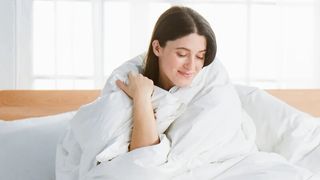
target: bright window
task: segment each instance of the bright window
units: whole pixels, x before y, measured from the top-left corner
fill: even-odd
[[[173,4],[168,1],[129,1],[101,0],[92,1],[86,0],[33,0],[33,28],[32,85],[33,89],[83,89],[102,88],[105,80],[115,68],[127,60],[147,50],[153,27],[159,15]],[[251,1],[243,0],[219,1],[194,1],[177,1],[181,4],[194,8],[208,20],[216,34],[218,45],[218,56],[224,64],[229,72],[231,79],[236,83],[257,86],[261,88],[285,88],[316,87],[320,84],[319,75],[320,67],[316,67],[320,60],[316,52],[320,43],[315,30],[319,20],[317,14],[314,1],[296,0],[292,1],[282,0],[255,0]]]

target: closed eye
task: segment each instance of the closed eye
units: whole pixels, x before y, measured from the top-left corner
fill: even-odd
[[[186,54],[178,53],[176,54],[180,57],[186,57],[188,55]]]
[[[206,58],[203,56],[199,57],[198,55],[197,57],[198,59],[203,60]]]

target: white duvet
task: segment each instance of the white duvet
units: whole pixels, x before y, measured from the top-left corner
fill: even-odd
[[[108,80],[101,97],[92,103],[82,107],[71,121],[70,127],[58,145],[56,167],[56,180],[127,180],[143,180],[170,179],[174,180],[201,179],[222,179],[226,180],[269,179],[277,180],[290,179],[305,180],[313,178],[317,178],[312,171],[298,166],[288,160],[285,153],[293,153],[287,150],[282,153],[260,152],[256,140],[261,138],[260,133],[256,133],[256,126],[243,109],[237,92],[230,82],[226,71],[218,59],[201,71],[194,80],[190,87],[182,88],[173,87],[169,92],[156,87],[152,97],[152,102],[158,127],[160,143],[156,145],[141,148],[128,152],[132,123],[131,100],[115,84],[115,79],[127,80],[127,73],[131,71],[141,72],[143,56],[138,56],[115,70]],[[302,156],[309,153],[317,147],[316,140],[298,153]],[[320,127],[316,126],[317,130],[309,138],[320,139]],[[282,149],[283,144],[278,144]],[[263,131],[263,127],[257,129]]]

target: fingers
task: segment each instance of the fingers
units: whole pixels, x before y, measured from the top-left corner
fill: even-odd
[[[129,80],[137,78],[140,79],[145,77],[143,74],[132,71],[131,70],[128,74],[128,78]]]
[[[123,91],[130,97],[133,98],[143,96],[152,96],[153,86],[153,81],[142,75],[132,71],[128,73],[128,84],[124,83],[123,81],[119,80],[116,81],[117,86]]]
[[[116,80],[116,85],[127,94],[128,94],[128,88],[126,84],[123,84],[125,83],[120,80]]]
[[[132,80],[132,78],[137,76],[138,74],[132,71],[131,70],[128,74],[129,81],[131,78]]]
[[[135,71],[131,71],[127,74],[130,76],[136,75],[138,73],[133,72]]]
[[[122,81],[118,79],[119,80],[115,80],[117,81],[115,82],[118,87],[123,91],[130,97],[131,97],[132,92],[129,91],[131,91],[130,89],[132,85],[131,85],[134,80],[137,76],[137,74],[135,72],[131,71],[128,74],[128,84],[126,84]]]

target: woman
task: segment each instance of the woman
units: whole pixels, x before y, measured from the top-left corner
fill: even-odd
[[[130,150],[159,143],[159,138],[157,134],[156,125],[151,102],[151,95],[153,91],[153,86],[155,85],[169,91],[173,86],[182,87],[190,85],[195,77],[203,67],[209,65],[214,59],[216,52],[216,42],[214,33],[209,24],[202,16],[192,9],[185,7],[172,7],[162,14],[159,18],[154,29],[146,58],[146,65],[143,74],[129,74],[129,81],[128,86],[118,79],[117,84],[133,101],[133,122],[134,122],[131,139]]]
[[[214,34],[208,22],[200,15],[192,9],[185,7],[172,7],[161,15],[155,26],[144,63],[139,57],[129,61],[122,65],[114,71],[108,80],[102,94],[96,101],[81,108],[70,122],[70,128],[58,146],[57,153],[56,174],[57,180],[119,179],[142,180],[167,180],[208,179],[231,180],[246,179],[277,180],[288,179],[305,180],[312,175],[308,170],[296,167],[278,154],[259,152],[255,142],[255,126],[249,119],[245,125],[241,102],[237,93],[220,61],[215,58],[217,48]],[[266,141],[270,140],[265,136]]]

